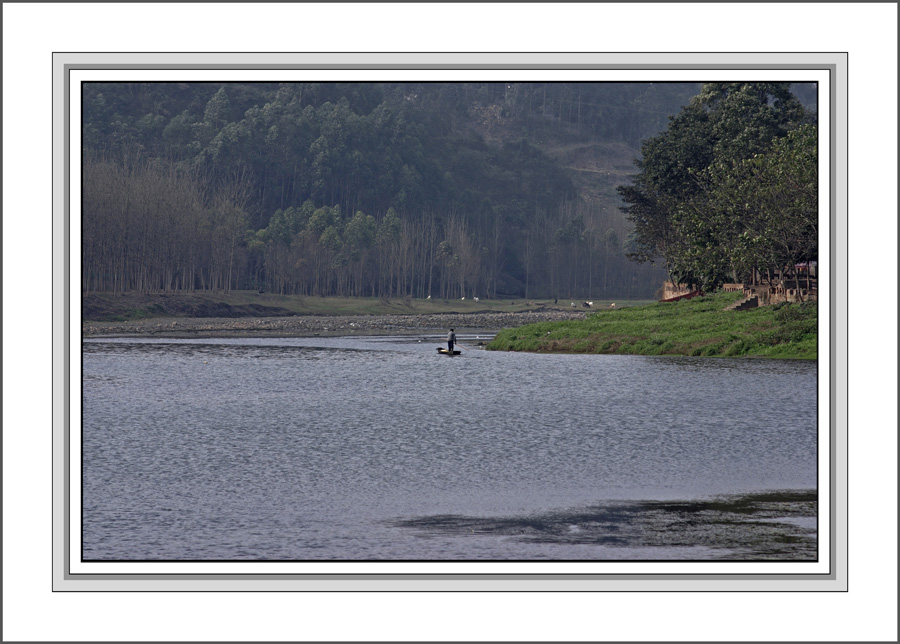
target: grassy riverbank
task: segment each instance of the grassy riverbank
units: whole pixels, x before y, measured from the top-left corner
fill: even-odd
[[[125,322],[161,318],[235,318],[258,317],[379,315],[424,315],[454,313],[462,314],[559,310],[572,312],[571,301],[564,306],[545,300],[505,299],[476,301],[472,298],[447,300],[439,299],[340,297],[304,297],[259,293],[252,291],[234,291],[228,294],[203,292],[168,294],[136,294],[91,293],[82,296],[82,320],[98,322]],[[617,301],[617,306],[644,305],[646,301]],[[609,306],[610,301],[595,301],[595,307]],[[579,307],[573,310],[586,310]]]
[[[563,353],[713,356],[754,356],[780,358],[815,359],[817,355],[817,303],[791,304],[763,307],[742,311],[727,311],[722,309],[740,298],[740,294],[723,292],[683,301],[604,310],[588,315],[586,319],[534,324],[500,332],[487,348],[493,350]]]

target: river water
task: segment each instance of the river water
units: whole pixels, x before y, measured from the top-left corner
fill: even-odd
[[[82,481],[83,559],[88,560],[465,560],[498,559],[534,560],[814,558],[817,421],[816,362],[708,358],[542,355],[484,351],[476,345],[488,335],[462,335],[463,355],[450,357],[436,353],[442,339],[434,336],[197,339],[125,338],[90,339],[83,342]],[[738,525],[685,508],[687,502],[783,491],[804,495],[799,516],[788,516],[779,506],[744,524],[725,537],[696,533],[696,516],[712,517],[709,525]],[[761,548],[751,533],[763,525],[777,533],[772,540],[806,544],[798,549]]]

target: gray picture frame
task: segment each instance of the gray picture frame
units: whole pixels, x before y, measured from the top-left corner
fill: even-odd
[[[430,592],[600,592],[817,591],[836,592],[847,591],[847,294],[848,290],[847,225],[847,53],[836,52],[781,53],[315,53],[115,53],[56,52],[53,57],[53,591],[97,591]],[[812,70],[829,74],[829,154],[831,175],[828,179],[830,235],[830,306],[828,317],[829,364],[820,364],[820,379],[828,378],[830,399],[819,403],[829,405],[830,470],[827,474],[830,508],[828,525],[819,526],[829,534],[827,551],[819,554],[828,564],[825,574],[718,573],[710,562],[709,572],[686,574],[541,574],[446,573],[434,574],[312,574],[272,573],[117,572],[112,564],[109,572],[73,573],[70,544],[70,481],[73,473],[69,437],[71,426],[72,331],[80,331],[80,320],[73,316],[73,294],[68,287],[72,271],[79,270],[70,264],[70,210],[74,197],[70,192],[70,158],[73,148],[69,109],[73,72],[97,72],[105,70],[192,70],[200,77],[207,72],[258,70],[402,70],[531,70],[543,72],[563,70],[762,70]]]

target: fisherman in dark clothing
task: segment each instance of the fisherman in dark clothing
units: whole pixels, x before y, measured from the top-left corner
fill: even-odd
[[[449,352],[453,353],[454,346],[456,339],[455,333],[453,329],[451,329],[447,337],[448,348]]]

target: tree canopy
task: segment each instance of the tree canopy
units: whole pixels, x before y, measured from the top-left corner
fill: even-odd
[[[670,121],[668,129],[642,143],[642,157],[636,164],[639,171],[630,184],[616,188],[625,203],[623,210],[634,225],[634,242],[628,255],[639,263],[662,258],[672,281],[711,291],[727,281],[751,281],[756,270],[792,268],[796,263],[817,260],[818,183],[817,178],[817,133],[814,117],[782,83],[710,83]]]

